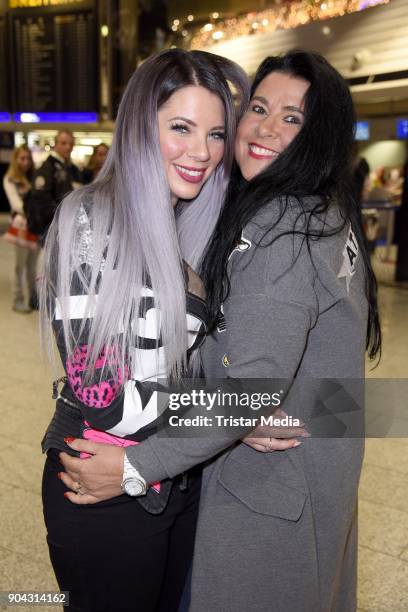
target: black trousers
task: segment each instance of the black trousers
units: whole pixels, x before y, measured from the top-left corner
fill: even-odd
[[[142,508],[136,499],[125,495],[93,505],[76,506],[64,498],[65,485],[57,478],[57,471],[64,471],[55,450],[48,453],[43,476],[43,506],[50,557],[60,589],[70,592],[70,606],[64,610],[87,612],[177,612],[185,581],[192,559],[201,481],[201,469],[190,470],[187,489],[182,491],[176,478],[166,509],[159,515],[152,515]]]

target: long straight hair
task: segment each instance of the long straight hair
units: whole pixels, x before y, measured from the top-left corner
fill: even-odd
[[[23,144],[13,150],[11,159],[10,164],[6,172],[5,177],[10,180],[17,185],[18,185],[25,189],[29,189],[31,187],[31,183],[34,165],[33,166],[32,154],[30,150],[27,145]],[[31,167],[26,174],[22,171],[18,164],[18,155],[23,151],[29,153],[31,161]]]
[[[381,351],[381,336],[377,300],[377,285],[366,248],[361,219],[361,209],[352,192],[351,163],[355,125],[355,117],[353,104],[349,89],[341,75],[320,55],[299,50],[294,50],[281,57],[268,57],[262,62],[255,76],[251,91],[253,96],[261,81],[272,72],[279,72],[310,82],[304,100],[304,123],[300,131],[290,144],[269,166],[248,182],[244,180],[238,167],[235,163],[224,206],[211,243],[208,248],[202,267],[212,318],[216,319],[221,304],[227,297],[230,289],[227,268],[229,254],[239,239],[243,228],[256,214],[274,198],[280,201],[280,209],[276,226],[287,212],[289,195],[299,202],[299,217],[294,223],[292,234],[303,234],[310,252],[310,241],[333,235],[343,230],[347,222],[351,222],[358,240],[365,270],[366,292],[369,309],[366,347],[372,360]],[[334,229],[315,232],[313,218],[322,218],[333,204],[339,207],[344,222]],[[311,210],[303,210],[303,198],[317,195],[316,204]],[[297,220],[307,219],[304,232],[298,230]],[[262,245],[267,246],[267,242],[263,240]]]
[[[153,290],[155,305],[160,311],[158,347],[164,345],[168,374],[177,379],[185,367],[187,341],[186,318],[186,292],[183,259],[196,268],[217,220],[231,169],[236,125],[248,99],[249,88],[245,72],[231,61],[204,52],[176,49],[165,51],[149,58],[134,72],[126,88],[118,110],[113,142],[104,165],[94,182],[73,192],[63,201],[49,231],[45,247],[45,281],[40,295],[44,329],[49,329],[53,314],[55,297],[59,298],[65,343],[70,356],[78,345],[78,334],[70,323],[68,297],[74,293],[88,296],[88,313],[92,313],[89,325],[88,342],[89,348],[87,376],[93,374],[95,361],[105,347],[116,346],[123,372],[126,364],[132,372],[137,331],[132,323],[139,315],[142,288],[148,283]],[[175,214],[159,145],[158,110],[178,90],[189,85],[199,85],[216,95],[222,102],[225,113],[225,153],[222,161],[194,201],[179,203]],[[83,241],[87,239],[79,221],[86,213],[92,234],[91,259],[85,274],[81,256]],[[104,368],[117,378],[117,365],[106,363]],[[229,83],[233,85],[241,104],[236,104]]]

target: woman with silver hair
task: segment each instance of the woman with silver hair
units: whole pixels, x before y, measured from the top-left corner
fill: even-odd
[[[95,454],[88,464],[68,456],[65,462],[72,490],[72,477],[80,478],[86,495],[69,494],[75,503],[91,503],[120,494],[120,471],[113,472],[114,459],[124,454],[147,483],[172,476],[217,454],[205,468],[192,571],[190,612],[225,611],[244,612],[352,612],[356,610],[357,546],[357,493],[364,449],[363,424],[365,350],[372,360],[380,356],[381,340],[376,284],[361,225],[361,210],[351,190],[350,172],[355,120],[353,102],[346,81],[321,55],[295,49],[281,57],[267,57],[257,71],[252,86],[251,101],[237,129],[234,164],[223,208],[201,268],[213,328],[201,352],[207,381],[222,379],[237,390],[268,390],[257,381],[268,382],[284,398],[283,409],[298,421],[305,421],[308,432],[290,432],[302,436],[286,453],[270,453],[277,447],[269,436],[286,434],[279,420],[274,432],[255,429],[257,446],[234,442],[244,428],[228,422],[222,436],[165,438],[153,435],[139,446],[124,450],[75,439],[70,448]],[[190,412],[189,418],[206,411],[206,405]]]
[[[235,131],[238,119],[247,102],[248,88],[245,72],[229,60],[199,51],[187,52],[177,49],[154,55],[135,71],[126,89],[119,108],[113,142],[107,160],[94,182],[70,194],[63,202],[48,234],[45,250],[45,278],[41,292],[41,306],[45,332],[52,327],[67,376],[53,383],[57,409],[43,440],[43,451],[48,453],[43,478],[44,513],[51,559],[61,590],[70,592],[70,607],[76,610],[176,610],[192,555],[200,486],[200,469],[152,486],[144,497],[137,499],[129,461],[123,467],[123,491],[129,494],[91,507],[72,505],[59,456],[60,451],[80,456],[66,444],[75,437],[123,447],[138,444],[156,432],[160,421],[157,405],[157,379],[168,377],[174,381],[193,368],[193,357],[206,329],[206,308],[201,281],[194,271],[216,224],[232,162]],[[59,381],[65,384],[58,395]],[[234,93],[241,100],[236,106]],[[81,482],[75,488],[81,494]]]

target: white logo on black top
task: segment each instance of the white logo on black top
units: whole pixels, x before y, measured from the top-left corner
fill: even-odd
[[[350,225],[346,242],[343,251],[343,262],[339,273],[337,278],[345,278],[346,280],[347,292],[349,292],[350,284],[352,278],[355,273],[356,269],[356,263],[358,259],[359,251],[358,243],[354,233],[352,230]]]
[[[37,176],[35,180],[34,185],[37,190],[41,190],[45,186],[46,182],[44,177],[40,175],[38,176]]]

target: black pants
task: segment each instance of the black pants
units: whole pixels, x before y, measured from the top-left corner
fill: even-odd
[[[61,590],[70,591],[70,606],[64,610],[87,612],[176,612],[192,557],[200,491],[201,474],[199,469],[189,472],[188,489],[182,492],[176,479],[166,509],[159,515],[150,514],[140,506],[136,499],[125,495],[93,505],[75,505],[64,498],[65,485],[57,478],[57,472],[63,470],[56,451],[50,451],[45,464],[43,479],[43,501],[45,522],[48,532],[47,538],[51,561]]]

